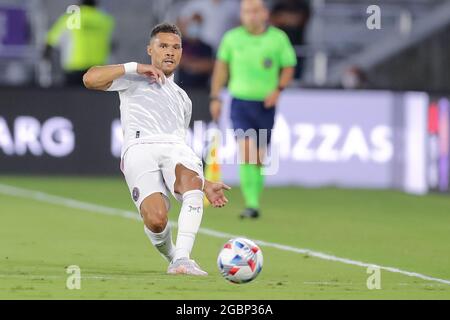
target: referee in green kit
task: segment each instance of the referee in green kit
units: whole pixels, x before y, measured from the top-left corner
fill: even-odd
[[[214,122],[219,119],[222,105],[219,94],[228,81],[228,89],[232,97],[231,110],[231,119],[235,130],[241,129],[245,132],[252,129],[257,131],[256,139],[251,135],[237,135],[239,145],[241,161],[239,172],[241,187],[247,208],[240,214],[241,218],[257,218],[260,214],[260,199],[264,184],[264,177],[262,171],[263,158],[270,140],[275,118],[275,108],[281,92],[292,81],[297,61],[295,51],[285,33],[281,30],[272,26],[268,26],[269,11],[262,0],[241,0],[241,16],[242,26],[238,27],[227,32],[223,38],[218,51],[212,81],[210,97],[210,111]],[[267,130],[267,141],[260,141],[259,130]]]

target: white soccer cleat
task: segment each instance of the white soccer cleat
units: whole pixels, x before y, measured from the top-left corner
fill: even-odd
[[[207,272],[203,271],[195,261],[187,258],[180,258],[175,261],[171,262],[166,273],[175,275],[176,274],[182,274],[200,276],[207,276],[208,274]]]

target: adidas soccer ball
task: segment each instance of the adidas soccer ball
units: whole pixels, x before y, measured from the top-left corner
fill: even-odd
[[[245,283],[255,279],[262,269],[263,261],[263,257],[261,249],[252,241],[244,238],[234,238],[225,243],[218,256],[217,262],[219,270],[223,277],[233,283]]]

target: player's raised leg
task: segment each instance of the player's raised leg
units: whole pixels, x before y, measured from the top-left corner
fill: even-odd
[[[174,186],[174,191],[178,194],[182,195],[182,206],[178,221],[178,232],[176,244],[176,249],[174,258],[168,269],[168,274],[208,275],[194,261],[189,258],[195,241],[196,235],[200,227],[203,214],[203,179],[195,172],[178,163],[175,169],[176,180]]]
[[[175,252],[175,248],[172,241],[170,224],[168,222],[168,212],[166,204],[166,201],[161,193],[154,193],[144,199],[141,205],[140,210],[144,223],[144,230],[151,242],[163,256],[170,262],[173,260]]]

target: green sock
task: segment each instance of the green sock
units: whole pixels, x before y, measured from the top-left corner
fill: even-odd
[[[241,187],[245,202],[247,208],[259,209],[260,205],[260,198],[264,183],[264,177],[262,174],[262,167],[254,164],[240,164],[240,177]]]
[[[260,199],[263,191],[264,189],[265,177],[263,174],[263,168],[262,166],[258,166],[257,170],[258,178],[257,182],[258,190],[258,199]]]

